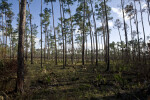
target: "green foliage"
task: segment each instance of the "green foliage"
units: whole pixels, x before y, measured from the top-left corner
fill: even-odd
[[[45,78],[45,79],[49,84],[51,82],[51,78],[48,74]]]
[[[99,74],[96,78],[97,87],[98,86],[102,84],[106,84],[107,80],[106,78]]]
[[[117,83],[118,83],[121,88],[124,88],[127,83],[127,81],[124,77],[123,79],[122,73],[119,72],[118,74],[114,74],[114,78]]]

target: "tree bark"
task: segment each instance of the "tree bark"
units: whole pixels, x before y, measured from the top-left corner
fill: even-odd
[[[82,47],[82,64],[84,67],[84,56],[85,44],[85,0],[84,1],[84,9],[83,22],[83,34]]]
[[[121,4],[123,16],[124,28],[125,36],[126,48],[125,47],[126,55],[126,64],[128,62],[128,58],[127,60],[128,56],[128,42],[127,29],[126,25],[125,18],[124,5],[123,0],[121,0]]]
[[[56,37],[55,26],[55,22],[53,21],[55,21],[54,17],[54,13],[52,0],[51,1],[52,10],[53,22],[54,33],[55,45],[55,65],[57,65],[57,50]]]
[[[3,51],[4,47],[4,32],[3,19],[3,13],[2,15],[2,36],[3,40],[2,45],[2,57],[4,57],[4,49]]]
[[[26,29],[26,49],[25,58],[26,62],[27,60],[28,49],[27,44],[28,40],[27,39],[28,38],[27,35],[27,31]]]
[[[63,68],[65,68],[65,56],[64,43],[64,36],[63,27],[63,23],[62,12],[61,7],[62,9],[61,5],[62,7],[61,2],[63,1],[59,0],[60,8],[61,21],[61,28],[62,34],[63,46]]]
[[[67,33],[65,31],[65,67],[67,64],[67,42],[66,37],[67,39],[66,35]],[[65,20],[65,14],[63,4],[62,2],[62,8],[63,16],[64,22],[63,20],[64,24],[64,30],[66,25]]]
[[[41,69],[42,67],[42,15],[40,20],[41,22]],[[41,1],[41,16],[42,14],[42,0]]]
[[[140,50],[140,46],[139,35],[138,22],[137,12],[135,0],[134,0],[134,4],[136,12],[135,14],[136,18],[135,20],[136,24],[137,35],[138,43],[138,57],[139,63],[141,61],[141,57],[140,54],[141,56]]]
[[[90,20],[90,16],[88,16],[89,25],[90,29],[90,33],[91,45],[91,63],[93,66],[93,42],[92,39],[93,41],[92,36],[92,29]]]
[[[144,49],[143,54],[144,52],[143,59],[144,63],[146,64],[146,40],[145,31],[143,18],[143,14],[141,5],[141,1],[139,0],[140,8],[141,17],[142,25],[143,32],[144,40]]]
[[[106,21],[107,35],[107,67],[106,71],[109,71],[110,65],[109,51],[109,30],[108,19],[106,5],[106,1],[104,0],[105,10]]]
[[[6,8],[5,11],[5,17],[6,29],[5,31],[6,39],[5,49],[4,58],[7,57],[7,23],[6,19],[7,21],[6,14]]]
[[[90,0],[91,7],[93,15],[94,27],[95,34],[96,46],[96,66],[98,66],[98,44],[97,37],[96,24],[95,15],[93,10],[92,1]]]
[[[24,38],[25,30],[26,16],[26,0],[21,0],[21,6],[20,17],[19,30],[19,34],[18,49],[18,62],[17,77],[17,92],[23,93],[24,91],[23,84],[24,86]]]
[[[70,6],[68,5],[70,17],[71,25],[71,32],[72,44],[72,55],[71,56],[72,64],[74,64],[74,43],[73,32],[73,28],[72,19]]]
[[[32,27],[32,20],[30,10],[29,4],[28,2],[28,6],[30,17],[30,24],[31,36],[31,64],[33,64],[33,40]]]

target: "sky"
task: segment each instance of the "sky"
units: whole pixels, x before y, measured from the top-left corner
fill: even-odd
[[[109,28],[111,28],[110,41],[110,42],[115,41],[115,42],[120,41],[118,32],[117,30],[113,28],[114,24],[114,22],[116,19],[120,19],[123,23],[122,14],[121,10],[120,12],[120,7],[119,5],[121,4],[120,0],[110,0],[112,1],[107,3],[111,8],[111,15],[113,18],[113,20],[111,21],[109,21]],[[40,35],[40,16],[39,16],[41,9],[41,0],[33,0],[33,1],[30,6],[30,11],[33,16],[33,18],[32,23],[37,25],[38,27],[38,32],[36,40],[35,38],[36,44],[36,48],[40,48],[40,44],[39,41],[41,36]],[[19,12],[19,5],[18,0],[8,0],[8,2],[13,4],[12,6],[12,10],[15,14],[14,18],[13,23],[12,22],[14,28],[16,28],[16,23],[17,25],[16,18],[17,20],[17,15]],[[55,25],[56,27],[58,23],[60,23],[58,19],[59,17],[60,19],[60,12],[59,8],[60,9],[58,0],[55,1],[57,2],[53,3],[54,5],[54,11],[55,21]],[[149,29],[150,27],[148,23],[147,17],[147,13],[143,13],[144,18],[144,22],[146,34],[146,36],[150,36]],[[138,13],[139,25],[140,33],[141,31],[140,37],[143,38],[141,19],[140,21],[141,17],[140,13]],[[72,6],[71,7],[72,15],[74,14],[77,6],[77,3],[76,3]],[[51,4],[50,3],[48,4],[44,3],[44,0],[43,1],[43,9],[46,8],[44,7],[51,8]],[[121,31],[122,39],[125,40],[124,33],[124,32],[121,28]],[[102,23],[98,20],[96,20],[97,27],[99,27],[101,24]],[[128,29],[128,35],[130,41],[131,37],[130,34],[130,29]],[[146,7],[146,5],[143,1],[142,3],[142,7]],[[51,27],[52,25],[52,18],[51,16],[50,21]],[[126,22],[129,23],[129,19],[127,18],[126,17]],[[90,49],[90,41],[88,41],[89,47]],[[134,31],[135,29],[135,25],[133,25]],[[136,7],[139,9],[139,6]],[[66,17],[69,17],[67,14]],[[78,34],[76,33],[75,33],[73,34]],[[128,0],[124,0],[126,1]],[[137,4],[138,6],[138,3]],[[27,9],[28,11],[28,8]]]

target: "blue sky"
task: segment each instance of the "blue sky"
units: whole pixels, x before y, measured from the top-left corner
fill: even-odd
[[[109,22],[109,27],[113,30],[111,31],[110,40],[111,42],[114,41],[116,42],[119,41],[119,37],[118,32],[117,30],[113,28],[113,23],[117,18],[121,20],[122,21],[123,21],[122,18],[122,14],[119,9],[120,9],[119,7],[120,3],[120,0],[111,0],[111,2],[108,2],[108,4],[111,8],[112,9],[111,13],[112,12],[111,16],[113,17],[113,20]],[[40,11],[41,7],[41,0],[33,0],[33,1],[30,6],[30,11],[33,16],[33,20],[32,22],[33,24],[37,24],[38,26],[38,32],[39,32],[36,39],[36,47],[39,48],[40,46],[38,42],[40,38],[40,16],[39,16],[41,9]],[[15,14],[15,15],[13,22],[13,27],[16,27],[16,21],[17,15],[19,11],[19,5],[18,0],[8,0],[8,2],[13,4],[12,7],[13,11]],[[58,19],[60,16],[59,3],[58,1],[60,0],[55,0],[58,2],[53,3],[54,5],[55,22],[55,26],[56,26],[58,22],[59,23]],[[147,20],[147,13],[145,13],[143,14],[144,18],[144,22],[146,34],[146,36],[150,35],[149,30],[150,27]],[[46,7],[51,8],[51,4],[49,2],[48,6],[45,2],[44,4],[44,0],[43,1],[43,10]],[[74,4],[76,5],[71,6],[71,9],[73,15],[75,12],[77,3]],[[140,37],[144,38],[143,37],[141,22],[140,21],[139,26],[141,34]],[[97,23],[97,27],[99,27],[101,25],[100,21],[97,20],[96,23]],[[124,41],[124,32],[125,31],[121,30],[122,38]],[[130,28],[128,31],[129,39],[130,41]],[[138,19],[141,19],[140,12],[138,15]],[[52,27],[52,16],[50,19],[51,25]],[[142,4],[143,8],[145,5],[145,4],[143,1]],[[129,21],[127,18],[126,22],[129,23]],[[139,5],[137,8],[139,9]],[[133,27],[134,29],[135,31],[135,27]],[[89,41],[88,41],[89,43],[91,42]],[[68,16],[67,14],[66,17]],[[135,26],[134,24],[133,26]],[[75,32],[74,34],[76,34]],[[138,3],[137,4],[138,6]],[[27,9],[28,11],[28,8]]]

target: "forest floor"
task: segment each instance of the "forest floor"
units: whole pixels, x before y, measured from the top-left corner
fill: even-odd
[[[26,63],[25,84],[25,94],[21,95],[6,91],[3,91],[10,97],[8,98],[12,98],[16,100],[150,100],[149,95],[150,97],[150,87],[149,74],[148,70],[143,68],[143,70],[134,70],[134,66],[132,69],[131,65],[125,65],[125,66],[113,63],[110,65],[111,68],[109,72],[105,72],[106,66],[105,68],[105,63],[101,62],[100,61],[99,66],[96,67],[92,65],[88,64],[87,64],[83,67],[80,62],[74,65],[67,65],[64,70],[61,64],[61,63],[56,66],[52,64],[54,62],[45,62],[45,64],[43,64],[43,68],[40,68],[40,64],[38,63],[41,61],[35,61],[33,65],[29,64],[29,62]]]

